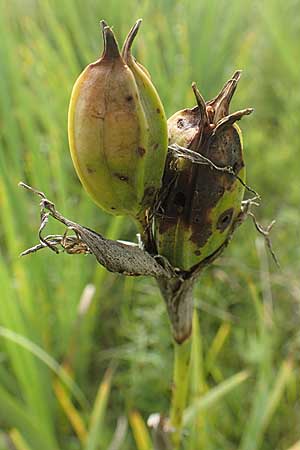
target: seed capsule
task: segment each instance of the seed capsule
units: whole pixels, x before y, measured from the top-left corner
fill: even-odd
[[[155,219],[155,232],[158,248],[158,252],[168,258],[171,264],[184,270],[188,270],[216,251],[225,241],[232,225],[238,214],[244,193],[244,188],[234,175],[214,169],[208,163],[198,164],[182,157],[174,157],[171,152],[168,157],[160,196],[161,200],[160,206]],[[192,109],[185,109],[176,113],[168,120],[169,138],[170,145],[176,144],[192,150],[208,159],[216,166],[221,168],[231,167],[236,175],[245,181],[245,173],[241,133],[235,122],[253,111],[249,108],[229,115],[229,105],[241,73],[237,71],[225,85],[219,95],[206,104],[194,83],[193,89],[198,105]]]
[[[146,115],[135,76],[122,57],[113,31],[102,21],[104,48],[102,57],[97,61],[87,66],[76,82],[73,89],[69,108],[68,125],[69,142],[72,159],[78,176],[87,192],[97,204],[108,212],[119,215],[129,215],[141,221],[146,209],[152,206],[154,195],[147,195],[147,190],[151,186],[155,192],[160,187],[161,175],[149,180],[148,165],[153,156],[152,141],[152,134],[153,125]],[[158,172],[162,175],[167,145],[160,150],[165,154],[158,159],[159,163]],[[162,115],[159,120],[164,120]]]

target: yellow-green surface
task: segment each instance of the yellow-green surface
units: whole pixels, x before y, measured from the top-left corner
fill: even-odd
[[[256,216],[266,225],[273,218],[278,221],[272,239],[283,268],[279,272],[268,256],[251,223],[247,223],[238,231],[223,258],[207,271],[197,286],[195,297],[199,320],[194,328],[189,393],[189,408],[186,414],[185,450],[287,450],[300,440],[299,338],[299,260],[299,139],[300,105],[299,82],[300,0],[232,1],[161,1],[2,0],[0,19],[0,245],[0,449],[35,450],[107,450],[121,417],[139,417],[138,421],[130,419],[121,450],[141,450],[150,446],[141,421],[154,412],[169,412],[173,350],[166,314],[156,286],[150,279],[133,280],[107,273],[96,265],[92,257],[59,255],[46,251],[21,259],[18,253],[37,242],[38,199],[16,187],[20,179],[44,191],[65,215],[111,237],[135,240],[135,230],[128,220],[109,216],[96,207],[84,192],[74,172],[67,144],[67,110],[73,83],[85,66],[102,53],[99,20],[106,19],[121,42],[136,19],[144,18],[134,49],[137,59],[149,70],[169,116],[179,109],[193,105],[191,82],[196,81],[205,98],[212,98],[236,68],[244,71],[231,110],[254,106],[256,112],[242,124],[248,183],[261,193],[264,201]],[[82,292],[90,282],[97,287],[88,310],[82,307],[88,296]],[[60,225],[50,224],[48,232],[63,233]]]

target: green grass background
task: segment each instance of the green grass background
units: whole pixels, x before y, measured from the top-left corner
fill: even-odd
[[[194,295],[198,314],[194,318],[193,353],[184,450],[296,450],[300,448],[299,322],[300,288],[299,207],[300,203],[299,168],[300,90],[299,86],[300,36],[300,0],[231,0],[180,0],[105,1],[86,0],[1,0],[0,33],[0,204],[1,211],[0,252],[0,450],[115,450],[111,443],[118,423],[125,431],[119,448],[123,450],[151,450],[151,444],[143,425],[150,413],[159,411],[167,414],[171,390],[172,344],[165,308],[152,279],[131,279],[108,273],[89,256],[56,255],[47,250],[21,259],[19,253],[37,242],[38,199],[16,186],[21,179],[45,192],[65,215],[112,238],[135,239],[135,231],[127,219],[110,217],[96,207],[84,193],[74,173],[67,144],[67,109],[73,83],[82,69],[98,57],[102,49],[99,20],[103,18],[113,27],[119,39],[123,40],[131,25],[141,16],[144,20],[133,52],[149,70],[163,101],[168,116],[179,109],[193,105],[191,82],[195,80],[206,99],[213,97],[236,68],[244,71],[231,110],[253,106],[256,113],[242,121],[248,181],[263,196],[262,206],[257,212],[258,219],[266,225],[274,218],[277,222],[272,235],[274,248],[281,263],[281,271],[276,268],[250,221],[241,227],[223,256],[201,277]],[[95,288],[89,307],[82,311],[83,291],[91,283]],[[59,225],[50,223],[48,232],[63,233]]]

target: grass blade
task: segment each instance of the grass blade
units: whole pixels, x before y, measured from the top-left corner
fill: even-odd
[[[62,381],[68,388],[72,393],[79,403],[85,408],[89,407],[88,403],[83,393],[77,385],[64,369],[59,365],[57,361],[41,348],[37,345],[25,337],[18,334],[4,327],[0,326],[0,336],[4,337],[26,349],[34,355],[50,368]]]
[[[90,423],[85,450],[95,450],[99,447],[101,440],[101,431],[103,430],[105,411],[106,413],[107,404],[111,386],[112,378],[114,370],[110,367],[106,372],[102,381],[99,386],[91,416]]]
[[[44,436],[38,424],[38,418],[34,418],[28,414],[23,404],[15,400],[15,398],[3,389],[0,384],[0,417],[3,423],[9,422],[10,423],[14,423],[19,432],[23,435],[30,445],[32,450],[58,450],[57,446],[55,449]]]
[[[198,400],[197,400],[185,410],[184,417],[184,425],[188,425],[199,413],[201,411],[203,411],[212,406],[235,388],[246,380],[250,375],[250,371],[244,370],[234,375],[228,379],[221,383],[215,387],[209,390],[209,392],[202,397]]]
[[[57,398],[62,408],[69,420],[69,421],[78,437],[81,443],[84,444],[86,440],[87,435],[87,431],[83,420],[79,413],[74,406],[71,400],[64,387],[58,379],[54,383],[54,390]]]
[[[150,435],[147,427],[142,417],[139,413],[138,411],[132,411],[129,416],[129,419],[132,430],[137,448],[137,450],[152,450],[152,447]]]
[[[16,449],[17,450],[31,450],[27,443],[20,432],[16,429],[14,429],[9,432],[9,435],[12,442]]]
[[[253,409],[241,443],[240,450],[256,450],[260,448],[263,436],[279,404],[287,384],[292,374],[293,368],[292,360],[287,360],[282,363],[272,387],[270,384],[264,384],[260,382],[260,387],[259,385],[254,400]]]

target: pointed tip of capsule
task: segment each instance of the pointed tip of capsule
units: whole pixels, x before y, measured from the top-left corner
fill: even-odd
[[[238,70],[236,70],[233,74],[231,78],[232,80],[236,80],[238,82],[240,79],[242,74],[242,70],[240,69]]]
[[[106,21],[102,20],[101,19],[100,25],[101,25],[104,43],[104,48],[102,56],[102,59],[110,59],[119,58],[120,56],[120,52],[117,40],[111,28],[107,25]]]
[[[245,116],[250,114],[255,110],[252,108],[245,108],[247,109],[240,110],[227,116],[220,119],[213,131],[213,135],[220,132],[222,130],[231,126],[236,122],[240,120]]]
[[[201,116],[201,120],[205,121],[203,122],[208,122],[207,112],[206,109],[206,105],[205,101],[198,88],[195,82],[192,82],[192,88],[196,99],[197,105],[199,109]]]
[[[197,103],[198,107],[202,109],[206,109],[206,106],[205,101],[198,88],[196,82],[192,82],[192,87]]]
[[[122,56],[126,62],[129,58],[131,58],[131,48],[134,40],[137,34],[143,19],[139,18],[130,30],[127,36],[123,45],[122,52]]]
[[[103,18],[100,22],[100,27],[101,25],[102,30],[109,25],[108,24]]]
[[[242,74],[242,70],[236,70],[233,74],[231,78],[226,82],[221,90],[217,96],[207,103],[207,105],[212,107],[214,111],[214,118],[213,120],[215,124],[224,117],[228,116],[230,104],[238,83],[240,79]]]

